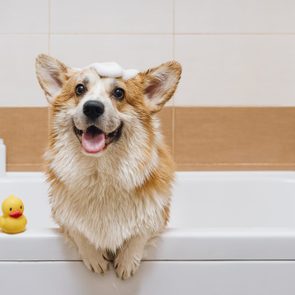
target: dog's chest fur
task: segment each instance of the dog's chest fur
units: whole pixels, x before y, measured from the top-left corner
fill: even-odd
[[[52,184],[50,196],[53,215],[56,221],[66,229],[76,230],[83,234],[93,244],[98,248],[105,249],[115,250],[122,245],[125,240],[137,234],[144,234],[158,232],[164,225],[163,210],[168,204],[169,198],[162,196],[148,196],[136,195],[135,190],[126,190],[121,184],[125,182],[117,179],[115,171],[111,174],[98,173],[97,171],[91,175],[80,176],[75,181],[71,180],[72,186]]]
[[[165,226],[165,218],[164,214],[165,208],[169,207],[170,195],[155,192],[140,193],[135,189],[143,186],[146,180],[158,165],[160,160],[157,147],[162,141],[161,135],[157,131],[156,143],[147,155],[146,150],[146,134],[141,124],[135,124],[132,130],[140,128],[135,136],[126,128],[119,143],[121,147],[109,147],[108,153],[98,158],[85,157],[80,151],[79,143],[72,132],[59,133],[55,145],[54,149],[49,149],[46,156],[48,167],[53,173],[50,189],[50,197],[54,219],[67,230],[75,230],[81,233],[97,248],[115,250],[122,245],[124,241],[137,234],[151,234],[159,232]],[[154,120],[155,130],[158,122]],[[164,185],[170,186],[170,182]]]

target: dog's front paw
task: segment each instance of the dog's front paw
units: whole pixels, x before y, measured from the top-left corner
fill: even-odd
[[[91,271],[97,273],[104,274],[109,268],[110,262],[108,258],[107,253],[104,251],[96,250],[95,248],[89,249],[88,247],[87,251],[83,251],[80,255],[83,261],[85,266]]]
[[[119,249],[116,255],[114,262],[114,266],[117,276],[122,279],[125,280],[134,275],[138,268],[143,257],[144,248],[148,237],[144,236],[135,236],[123,244],[122,248]]]
[[[140,265],[141,258],[137,254],[133,255],[132,253],[128,253],[128,251],[121,251],[117,256],[114,262],[114,266],[117,276],[123,280],[125,280],[129,278],[134,275],[135,271],[136,272]]]

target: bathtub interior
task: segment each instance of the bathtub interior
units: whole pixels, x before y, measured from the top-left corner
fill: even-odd
[[[190,173],[179,173],[177,179],[174,189],[172,206],[170,227],[175,228],[233,228],[243,228],[247,229],[262,228],[276,228],[295,229],[295,220],[294,216],[295,200],[295,173],[291,172],[194,172]]]
[[[181,228],[205,230],[209,228],[213,229],[228,228],[281,228],[295,230],[294,210],[295,206],[295,173],[289,172],[178,172],[173,191],[171,214],[169,228],[176,229]],[[14,194],[23,199],[25,206],[25,214],[28,219],[28,229],[40,229],[57,227],[50,216],[50,208],[47,196],[48,187],[43,174],[39,173],[10,173],[5,177],[0,179],[0,201],[10,194]]]

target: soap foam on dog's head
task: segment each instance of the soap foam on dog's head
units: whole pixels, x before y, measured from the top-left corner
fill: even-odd
[[[139,72],[138,70],[134,69],[124,69],[118,64],[114,62],[106,62],[102,63],[95,63],[91,64],[85,68],[94,68],[98,74],[98,75],[102,77],[115,78],[121,78],[125,81],[129,79],[134,78]]]

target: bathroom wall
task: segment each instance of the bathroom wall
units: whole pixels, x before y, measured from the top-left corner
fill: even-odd
[[[47,142],[47,103],[37,83],[34,72],[34,59],[39,52],[48,53],[73,66],[84,66],[95,61],[116,61],[125,67],[143,69],[155,66],[167,60],[176,59],[183,65],[183,76],[175,97],[161,113],[164,133],[173,153],[179,170],[196,170],[295,169],[295,0],[124,0],[83,0],[12,0],[0,2],[0,137],[4,138],[8,148],[8,170],[42,170],[42,156]]]

